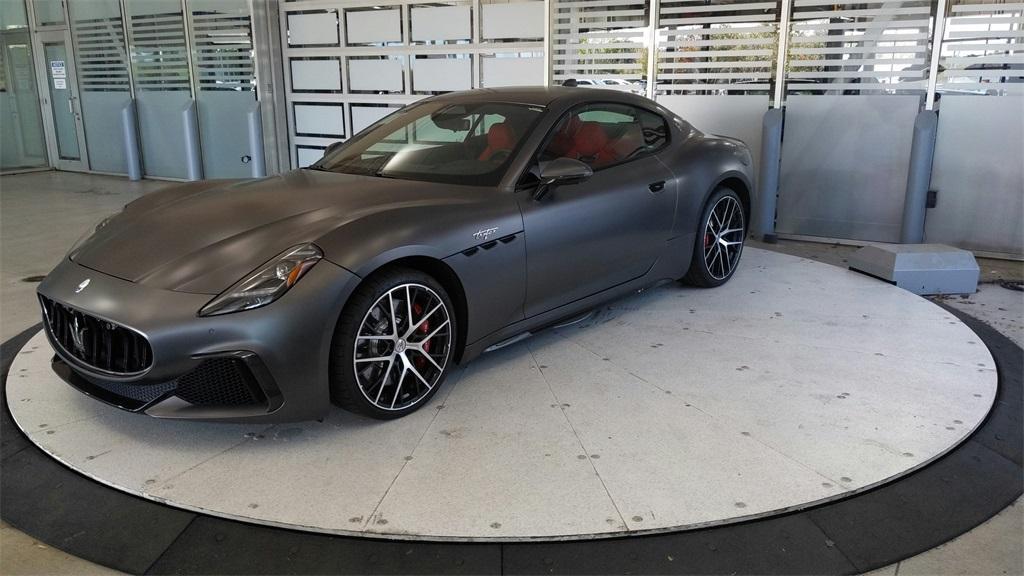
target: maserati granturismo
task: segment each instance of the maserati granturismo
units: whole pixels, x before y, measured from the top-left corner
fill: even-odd
[[[63,380],[92,397],[124,409],[156,417],[251,422],[320,419],[335,405],[379,419],[401,417],[425,405],[456,365],[631,292],[674,279],[709,288],[729,281],[740,261],[753,201],[751,153],[739,140],[705,134],[654,101],[627,92],[551,87],[488,89],[434,96],[395,111],[343,142],[330,146],[316,164],[271,177],[241,181],[202,181],[177,185],[138,198],[84,236],[38,287],[44,329],[55,352],[51,365]]]

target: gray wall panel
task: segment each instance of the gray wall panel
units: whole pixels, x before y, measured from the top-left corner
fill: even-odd
[[[100,92],[82,91],[83,120],[85,128],[91,169],[95,171],[126,174],[127,166],[122,140],[121,109],[132,100],[128,92]]]
[[[790,95],[787,100],[780,180],[777,231],[783,233],[889,242],[899,242],[901,222],[914,121],[920,105],[920,97],[911,95],[889,95],[867,96]]]
[[[926,241],[953,244],[964,248],[1024,255],[1024,96],[990,96],[948,95],[941,100],[931,188],[939,192],[937,208],[928,210],[926,218]]]

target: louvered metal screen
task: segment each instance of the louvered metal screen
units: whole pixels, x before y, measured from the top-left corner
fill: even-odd
[[[130,16],[130,40],[132,47],[136,91],[190,91],[187,47],[185,33],[185,19],[180,11],[173,12],[136,14]]]
[[[128,60],[121,18],[119,13],[108,17],[74,20],[72,28],[77,50],[78,77],[81,92],[126,92],[130,90],[130,77],[128,71]]]
[[[559,84],[570,78],[599,85],[604,88],[631,89],[624,84],[605,84],[605,81],[640,80],[647,78],[647,63],[650,56],[649,41],[650,3],[645,1],[595,0],[552,0],[552,36],[551,41],[552,80]]]
[[[191,17],[192,31],[192,42],[198,90],[245,91],[253,91],[255,83],[251,23],[251,18],[248,13],[221,12],[202,9],[192,11]]]
[[[934,0],[860,0],[856,2],[836,2],[832,0],[794,0],[787,69],[787,92],[804,94],[846,94],[923,93],[926,88],[927,57]]]
[[[778,38],[776,2],[714,0],[661,1],[659,13],[658,44],[657,94],[768,94]]]
[[[944,31],[940,63],[942,70],[938,78],[939,92],[989,95],[1024,94],[1024,2],[985,1],[987,2],[959,0],[951,3]]]

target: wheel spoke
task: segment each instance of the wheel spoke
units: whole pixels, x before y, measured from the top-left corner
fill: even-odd
[[[387,361],[393,359],[393,356],[382,356],[380,357],[358,358],[354,361],[357,363],[380,362]]]
[[[732,198],[728,198],[729,202],[728,200],[725,210],[726,217],[723,220],[723,228],[727,226],[731,223],[735,213],[735,209],[736,205]],[[719,234],[722,234],[721,228]]]
[[[426,342],[433,338],[438,332],[444,328],[449,325],[450,321],[446,320],[434,329],[431,333],[418,342],[421,343]]]
[[[422,356],[426,358],[438,371],[442,371],[443,369],[441,365],[437,363],[437,362],[431,355],[420,348],[416,348],[412,350],[414,350]]]
[[[436,306],[420,318],[412,328],[410,333],[415,332],[428,319],[439,309],[442,308],[442,303],[438,303]]]
[[[412,362],[406,360],[408,371],[412,373],[426,386],[428,390],[432,389],[432,385],[421,375]]]
[[[394,359],[393,357],[388,360],[387,367],[384,372],[378,386],[378,391],[374,403],[379,404],[380,397],[383,391],[386,386],[387,380],[389,376],[394,363]]]
[[[407,322],[408,329],[405,332],[406,338],[412,333],[413,315],[412,296],[411,289],[411,285],[405,285],[406,292]]]
[[[396,339],[398,334],[397,327],[396,316],[394,308],[393,291],[388,292],[389,307],[388,305],[390,319],[389,319],[391,326],[391,336]]]
[[[405,362],[403,356],[403,365],[402,370],[396,382],[395,393],[392,400],[390,407],[393,410],[400,394],[402,388],[402,384],[405,378],[405,375],[408,370],[408,366]]]

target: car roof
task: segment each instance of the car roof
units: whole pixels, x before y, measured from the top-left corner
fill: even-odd
[[[558,86],[529,86],[521,87],[486,88],[448,93],[434,97],[436,101],[476,103],[485,102],[510,102],[548,107],[555,103],[566,106],[571,106],[588,102],[618,102],[652,106],[653,102],[641,96],[626,92],[611,90],[597,90],[585,88]]]

